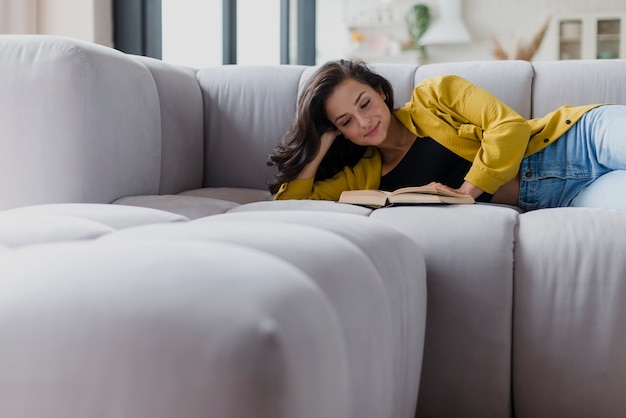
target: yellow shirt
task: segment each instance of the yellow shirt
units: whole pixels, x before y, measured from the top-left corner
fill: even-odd
[[[396,118],[419,138],[429,137],[473,164],[464,179],[491,195],[504,184],[516,176],[522,159],[544,148],[558,139],[589,110],[600,105],[591,105],[574,107],[566,105],[561,107],[542,118],[527,120],[490,93],[458,76],[439,76],[424,80],[416,86],[409,102],[394,112]],[[299,179],[283,184],[274,199],[304,199],[337,200],[342,191],[358,189],[376,189],[380,186],[382,162],[380,152],[371,146],[354,167],[346,167],[330,179],[315,182],[314,179]]]

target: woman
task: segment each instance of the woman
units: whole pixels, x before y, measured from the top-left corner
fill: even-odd
[[[393,92],[389,82],[362,63],[341,60],[323,65],[307,83],[301,97],[294,122],[268,162],[279,167],[276,181],[269,186],[276,199],[314,199],[337,200],[342,191],[357,189],[393,189],[436,182],[481,201],[516,205],[525,210],[564,206],[602,206],[602,202],[589,202],[579,194],[607,172],[613,174],[605,186],[622,195],[613,205],[626,210],[626,137],[626,107],[614,105],[563,106],[542,118],[526,120],[490,93],[457,76],[434,77],[423,81],[414,89],[411,100],[400,109],[393,110]]]

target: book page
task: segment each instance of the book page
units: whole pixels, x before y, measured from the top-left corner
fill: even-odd
[[[418,193],[439,195],[446,196],[459,197],[463,197],[470,196],[464,194],[458,193],[441,187],[431,186],[426,185],[424,186],[413,186],[401,188],[396,190],[391,193],[391,195],[397,195],[405,193]]]
[[[460,204],[471,204],[475,203],[474,199],[469,195],[460,195],[454,196],[432,193],[408,193],[404,193],[396,194],[389,197],[389,203],[394,204],[408,204],[431,203]]]
[[[383,206],[387,204],[387,198],[390,193],[380,190],[349,190],[341,193],[339,200],[340,203],[346,203],[373,206]]]

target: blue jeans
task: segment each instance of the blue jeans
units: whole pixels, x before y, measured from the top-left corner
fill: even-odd
[[[523,159],[521,164],[519,205],[524,210],[531,210],[543,208],[572,206],[606,208],[626,210],[626,106],[618,105],[607,105],[593,109],[586,114],[558,140],[541,151]]]

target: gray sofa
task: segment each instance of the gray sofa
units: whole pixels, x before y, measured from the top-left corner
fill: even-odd
[[[497,205],[393,207],[375,210],[332,202],[271,200],[266,184],[273,174],[264,162],[293,117],[300,86],[315,68],[302,66],[229,66],[193,70],[68,39],[44,36],[0,36],[0,371],[0,415],[15,417],[326,417],[330,418],[483,417],[619,417],[626,411],[626,330],[626,213],[604,209],[555,209],[521,213],[517,208]],[[415,82],[435,74],[456,73],[486,88],[527,117],[541,116],[562,103],[626,102],[626,60],[541,62],[501,61],[422,65],[375,65],[395,86],[398,106],[406,101]]]

